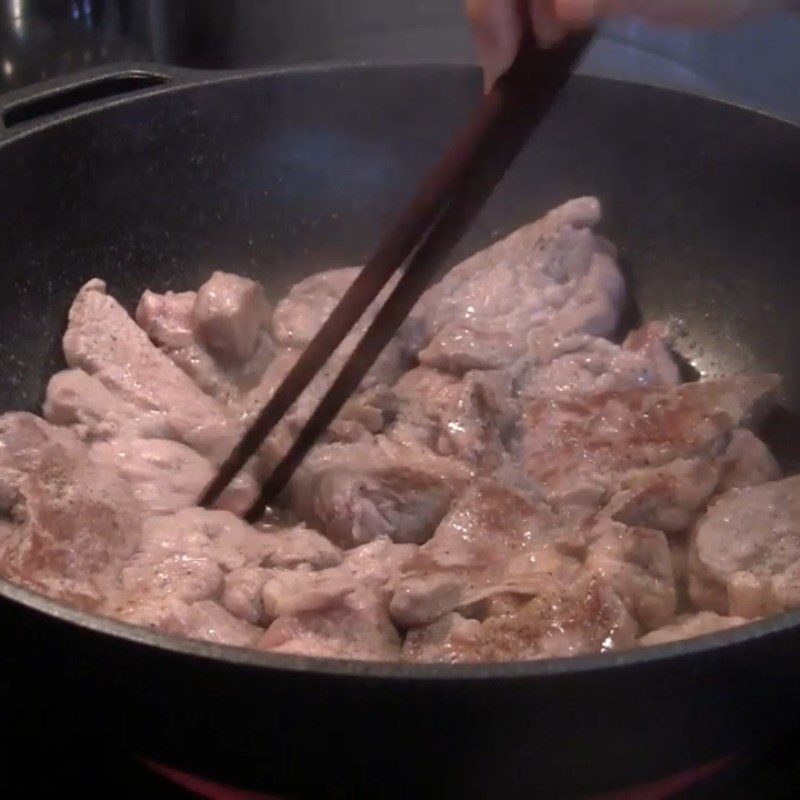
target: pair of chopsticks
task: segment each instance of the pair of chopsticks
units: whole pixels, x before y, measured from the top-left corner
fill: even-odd
[[[407,262],[403,275],[287,453],[264,483],[259,497],[246,514],[247,521],[256,521],[285,488],[296,468],[345,404],[426,289],[441,264],[465,232],[528,139],[531,132],[545,116],[592,37],[589,33],[573,35],[549,50],[538,47],[532,34],[526,35],[515,62],[484,97],[470,122],[455,140],[440,163],[428,174],[410,205],[406,208],[320,329],[202,495],[200,505],[210,507],[255,453],[400,267]]]

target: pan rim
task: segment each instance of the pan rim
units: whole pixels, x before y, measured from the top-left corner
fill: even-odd
[[[289,65],[275,65],[233,70],[208,70],[178,69],[172,70],[175,82],[137,91],[133,94],[112,97],[87,103],[26,124],[17,132],[12,129],[3,131],[3,136],[0,140],[0,150],[19,141],[75,119],[101,113],[109,109],[141,103],[158,96],[182,93],[203,87],[232,84],[258,79],[301,78],[305,76],[328,73],[347,74],[357,72],[387,73],[417,71],[437,71],[456,74],[473,74],[476,79],[476,85],[480,85],[480,69],[473,63],[451,63],[429,60],[410,62],[388,60],[377,62],[361,60],[332,60],[323,62],[313,61]],[[700,94],[650,81],[634,81],[619,77],[594,75],[577,71],[570,80],[586,84],[609,84],[632,87],[668,95],[698,104],[711,105],[800,131],[800,124],[771,112],[721,97]],[[158,72],[169,74],[170,68],[145,62],[132,62],[116,65],[112,73],[135,72]],[[102,77],[96,69],[65,77],[63,85],[67,88],[88,74]]]
[[[800,610],[790,611],[729,630],[674,643],[615,653],[542,660],[486,664],[415,664],[308,658],[213,644],[165,634],[67,607],[36,592],[0,578],[0,599],[107,640],[121,640],[129,644],[197,660],[226,663],[231,668],[299,674],[313,673],[333,679],[362,678],[382,684],[388,682],[480,682],[557,679],[567,675],[598,674],[656,664],[722,651],[727,654],[758,641],[793,632],[800,636]],[[392,62],[334,61],[211,73],[199,72],[177,83],[95,103],[41,121],[16,133],[8,131],[0,149],[78,118],[90,116],[121,105],[140,103],[156,96],[193,90],[206,85],[221,85],[262,78],[296,78],[321,73],[346,74],[368,70],[374,73],[384,73],[434,70],[456,74],[473,73],[477,78],[479,71],[475,65],[434,62]],[[581,83],[609,83],[632,86],[687,99],[691,102],[716,105],[800,131],[800,126],[788,120],[723,99],[697,95],[678,89],[616,78],[579,74],[574,77]]]

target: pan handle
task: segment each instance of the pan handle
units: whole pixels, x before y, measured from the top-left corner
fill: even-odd
[[[142,64],[126,64],[87,70],[67,76],[43,82],[0,96],[0,141],[43,126],[54,121],[73,117],[133,95],[140,96],[155,93],[171,85],[203,81],[204,72],[164,65]]]

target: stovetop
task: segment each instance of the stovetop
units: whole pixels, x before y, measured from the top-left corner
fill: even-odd
[[[3,765],[3,794],[7,797],[56,797],[70,793],[84,798],[137,797],[152,800],[187,800],[200,797],[209,800],[244,800],[255,796],[251,793],[201,793],[180,787],[151,769],[138,759],[99,743],[84,743],[71,747],[61,742],[19,742],[0,737],[0,761]],[[614,800],[791,800],[800,796],[800,735],[789,737],[771,746],[765,746],[762,752],[739,759],[730,767],[694,786],[675,793],[655,791],[638,795],[623,791],[602,797]],[[502,798],[502,783],[499,777],[497,797]]]

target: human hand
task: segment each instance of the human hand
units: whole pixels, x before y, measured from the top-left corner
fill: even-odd
[[[774,11],[792,4],[791,0],[523,0],[538,39],[545,46],[552,45],[570,31],[587,27],[604,18],[623,16],[637,16],[658,23],[691,26],[719,25],[736,21],[756,13]],[[474,30],[480,60],[484,68],[487,86],[491,86],[498,77],[509,68],[514,59],[521,40],[523,19],[519,12],[519,0],[467,0],[467,13]]]

